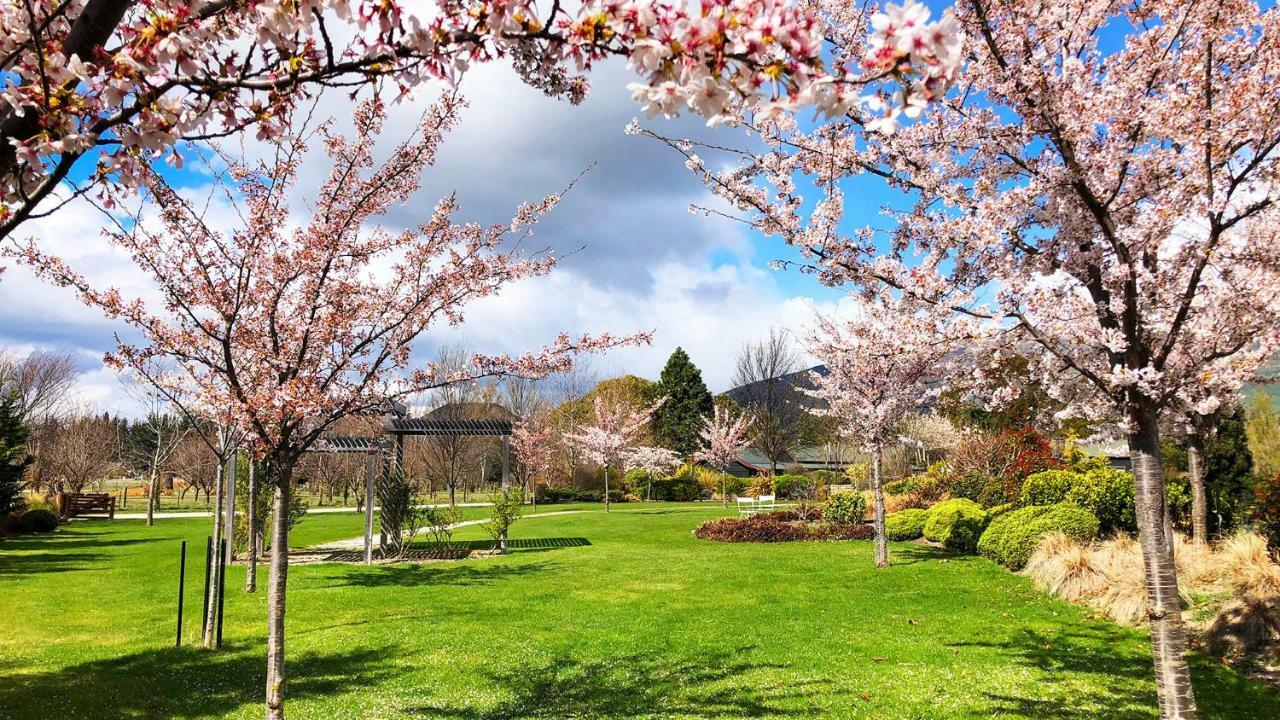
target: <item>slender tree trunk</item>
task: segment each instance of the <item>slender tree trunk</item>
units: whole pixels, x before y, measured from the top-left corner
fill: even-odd
[[[255,462],[249,458],[247,497],[246,509],[248,533],[247,566],[245,591],[251,593],[256,592],[256,582],[257,562],[259,550],[257,541],[258,535],[256,529],[258,521],[256,517],[257,488],[255,474]]]
[[[606,514],[610,512],[609,483],[608,468],[605,464],[604,471],[604,505]]]
[[[213,539],[215,551],[213,568],[210,577],[210,591],[208,595],[208,607],[205,615],[207,619],[203,632],[203,645],[208,648],[213,648],[215,644],[216,621],[221,573],[221,566],[220,559],[223,545],[222,540],[222,515],[220,511],[221,501],[214,507],[213,518]],[[215,481],[216,490],[219,501],[224,497],[223,491],[224,469],[220,459]]]
[[[1208,518],[1206,489],[1204,473],[1203,452],[1203,440],[1201,436],[1193,431],[1188,440],[1188,465],[1191,489],[1193,537],[1196,542],[1203,543],[1208,543]]]
[[[1135,505],[1140,542],[1144,563],[1159,710],[1163,720],[1192,720],[1198,717],[1186,654],[1186,631],[1181,614],[1173,549],[1169,541],[1166,490],[1160,458],[1160,438],[1156,411],[1148,406],[1132,410],[1131,419],[1135,429],[1128,439],[1135,479]]]
[[[285,660],[285,626],[286,592],[288,568],[288,521],[293,467],[286,465],[278,465],[274,482],[273,518],[267,606],[268,617],[267,668],[265,714],[266,720],[283,720],[285,716],[284,707]]]
[[[156,501],[156,473],[152,471],[149,477],[147,497],[146,526],[154,526],[154,512]]]
[[[882,484],[882,448],[877,444],[873,454],[873,472],[872,476],[876,556],[875,563],[877,568],[886,568],[890,566],[889,554],[885,526],[885,513],[884,494]]]

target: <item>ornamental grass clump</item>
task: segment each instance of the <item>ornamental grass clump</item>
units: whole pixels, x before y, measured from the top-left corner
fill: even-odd
[[[1100,593],[1106,582],[1106,576],[1094,561],[1092,549],[1087,545],[1061,532],[1054,532],[1044,538],[1025,566],[1023,573],[1032,579],[1033,583],[1042,590],[1072,602],[1084,602]]]

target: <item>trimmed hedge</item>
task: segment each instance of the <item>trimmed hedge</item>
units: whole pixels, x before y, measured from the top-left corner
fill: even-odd
[[[924,527],[924,537],[929,540],[940,543],[949,548],[961,552],[972,552],[976,547],[977,541],[986,525],[986,514],[976,502],[961,497],[939,503],[929,510],[929,516]]]
[[[978,540],[977,547],[980,554],[1013,570],[1022,569],[1044,536],[1054,532],[1061,532],[1077,540],[1084,541],[1097,537],[1100,525],[1097,517],[1091,512],[1072,503],[1064,502],[1052,505],[1027,506],[1004,513],[994,518]]]
[[[867,505],[866,500],[862,493],[854,492],[843,492],[832,495],[823,508],[822,517],[826,522],[839,525],[851,525],[861,523]]]
[[[601,489],[587,489],[559,486],[543,486],[538,489],[538,502],[545,504],[583,502],[602,502],[604,497]],[[624,502],[625,495],[622,489],[612,487],[609,494],[611,502]]]
[[[885,516],[885,527],[886,535],[889,540],[898,541],[914,540],[923,536],[924,528],[929,516],[929,511],[925,509],[912,508],[889,514]]]
[[[1040,506],[1051,505],[1063,502],[1072,488],[1081,480],[1081,475],[1069,470],[1047,470],[1028,475],[1022,486],[1021,498],[1023,505],[1036,505]]]
[[[651,492],[653,500],[684,502],[700,500],[702,496],[702,489],[696,478],[690,475],[676,475],[668,477],[653,479]]]
[[[1091,511],[1099,520],[1103,531],[1119,529],[1132,530],[1136,528],[1134,509],[1133,478],[1129,472],[1108,467],[1094,467],[1083,473],[1065,470],[1049,470],[1028,476],[1023,486],[1022,501],[1028,505],[1047,505],[1068,502]]]

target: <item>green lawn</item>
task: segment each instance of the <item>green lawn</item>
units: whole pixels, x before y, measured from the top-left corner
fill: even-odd
[[[894,545],[895,567],[874,571],[870,542],[734,545],[698,541],[689,532],[700,520],[722,513],[719,507],[648,505],[524,520],[513,529],[518,548],[509,557],[420,566],[303,565],[290,569],[288,709],[292,718],[611,718],[867,717],[1153,718],[1155,700],[1146,634],[1086,618],[1086,611],[1038,593],[1024,580],[980,558],[954,558],[916,545]],[[244,595],[242,567],[229,572],[225,651],[173,647],[178,540],[190,542],[187,641],[196,635],[206,520],[163,520],[150,529],[135,521],[73,523],[52,536],[0,543],[0,718],[259,718],[263,677],[265,594]],[[1204,718],[1280,717],[1280,695],[1199,657],[1193,668]],[[296,529],[296,544],[358,536],[362,521],[355,513],[309,517]],[[483,538],[480,528],[459,529],[458,538]]]

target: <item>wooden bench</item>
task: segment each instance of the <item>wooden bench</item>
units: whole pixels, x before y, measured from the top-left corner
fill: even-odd
[[[58,513],[64,520],[74,517],[92,514],[105,514],[107,519],[114,519],[115,505],[115,497],[108,494],[89,494],[61,493],[57,496],[56,503]]]

